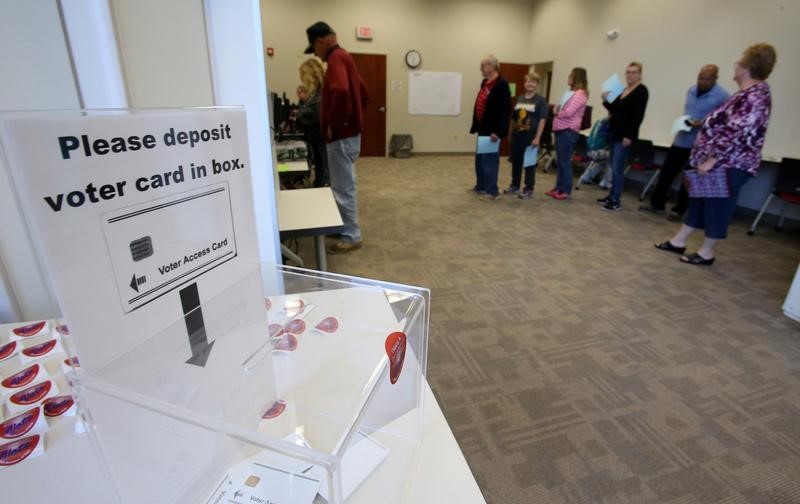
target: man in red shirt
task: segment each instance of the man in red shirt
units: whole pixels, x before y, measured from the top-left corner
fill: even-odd
[[[500,197],[497,185],[499,166],[499,143],[507,134],[510,121],[511,109],[511,100],[509,84],[499,73],[499,64],[497,58],[492,55],[488,55],[481,62],[480,70],[483,77],[480,90],[477,96],[473,114],[473,120],[470,133],[477,133],[479,138],[475,161],[476,175],[476,185],[471,191],[484,195],[481,199],[496,200]],[[482,152],[482,141],[487,141],[486,152]]]
[[[349,252],[362,246],[362,239],[358,219],[356,177],[354,164],[360,154],[361,134],[364,130],[363,115],[368,99],[368,93],[365,85],[350,54],[338,45],[336,34],[330,26],[320,21],[310,26],[306,31],[309,43],[306,54],[314,54],[328,64],[323,82],[320,118],[322,132],[326,144],[331,187],[344,224],[341,240],[329,248],[328,252],[333,254]]]

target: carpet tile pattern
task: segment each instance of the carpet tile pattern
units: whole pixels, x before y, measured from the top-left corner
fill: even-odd
[[[553,186],[553,174],[538,174],[534,200],[506,197],[489,203],[465,192],[475,179],[471,156],[416,156],[409,159],[361,159],[357,165],[364,248],[345,255],[328,256],[330,271],[428,287],[432,292],[428,379],[488,503],[618,504],[665,503],[679,504],[800,503],[800,324],[785,317],[780,309],[800,259],[800,231],[788,229],[780,234],[764,226],[755,237],[746,236],[747,221],[736,220],[712,267],[695,267],[679,263],[677,255],[656,250],[652,244],[669,238],[678,227],[662,217],[640,214],[635,190],[626,191],[621,212],[603,213],[593,200],[605,194],[595,187],[582,187],[569,201],[556,201],[542,195]],[[313,241],[300,238],[300,255],[313,267]],[[510,164],[502,161],[500,186],[509,182]],[[702,236],[694,236],[688,251],[696,250]]]

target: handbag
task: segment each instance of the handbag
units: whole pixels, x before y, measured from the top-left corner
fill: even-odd
[[[713,169],[704,175],[700,174],[696,168],[686,169],[684,182],[691,198],[725,198],[730,197],[730,186],[728,178],[727,170],[723,168]]]
[[[592,127],[592,106],[586,105],[584,111],[580,127],[580,130],[584,130]]]

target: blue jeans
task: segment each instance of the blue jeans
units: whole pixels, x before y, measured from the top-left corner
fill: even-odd
[[[571,194],[573,178],[572,171],[572,157],[575,145],[579,137],[579,133],[573,130],[567,129],[555,132],[555,143],[557,162],[557,169],[556,190],[561,193]]]
[[[487,153],[485,154],[476,154],[475,162],[476,164],[476,183],[475,190],[485,192],[492,195],[497,195],[499,192],[497,185],[499,169],[499,153]]]
[[[747,172],[737,169],[727,169],[730,192],[730,196],[726,198],[689,198],[688,208],[684,222],[688,226],[698,229],[704,229],[706,238],[719,239],[726,239],[728,227],[734,214],[740,191],[743,185],[752,178]]]
[[[624,147],[621,141],[612,141],[610,148],[610,155],[612,171],[612,186],[609,198],[615,203],[619,203],[624,183],[624,179],[625,163],[629,155],[630,147]]]
[[[525,150],[530,147],[534,137],[534,133],[530,131],[524,131],[520,132],[512,132],[510,150],[511,150],[512,176],[510,187],[516,189],[520,189],[524,160]],[[524,184],[525,182],[524,190],[528,191],[532,191],[535,183],[535,170],[536,166],[524,167],[525,175]]]
[[[351,137],[334,141],[327,144],[327,153],[329,174],[332,191],[343,221],[344,227],[342,234],[342,240],[348,242],[361,242],[361,233],[358,223],[357,192],[355,167],[354,163],[359,156],[361,143],[361,135]]]

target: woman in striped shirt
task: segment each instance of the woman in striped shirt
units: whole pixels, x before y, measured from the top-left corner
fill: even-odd
[[[569,198],[572,190],[572,157],[575,145],[579,137],[580,127],[588,98],[588,84],[587,73],[584,68],[576,67],[569,73],[568,84],[570,88],[564,96],[561,103],[555,109],[555,117],[553,121],[553,130],[555,134],[555,142],[558,170],[556,187],[545,194],[559,200],[565,200]]]

